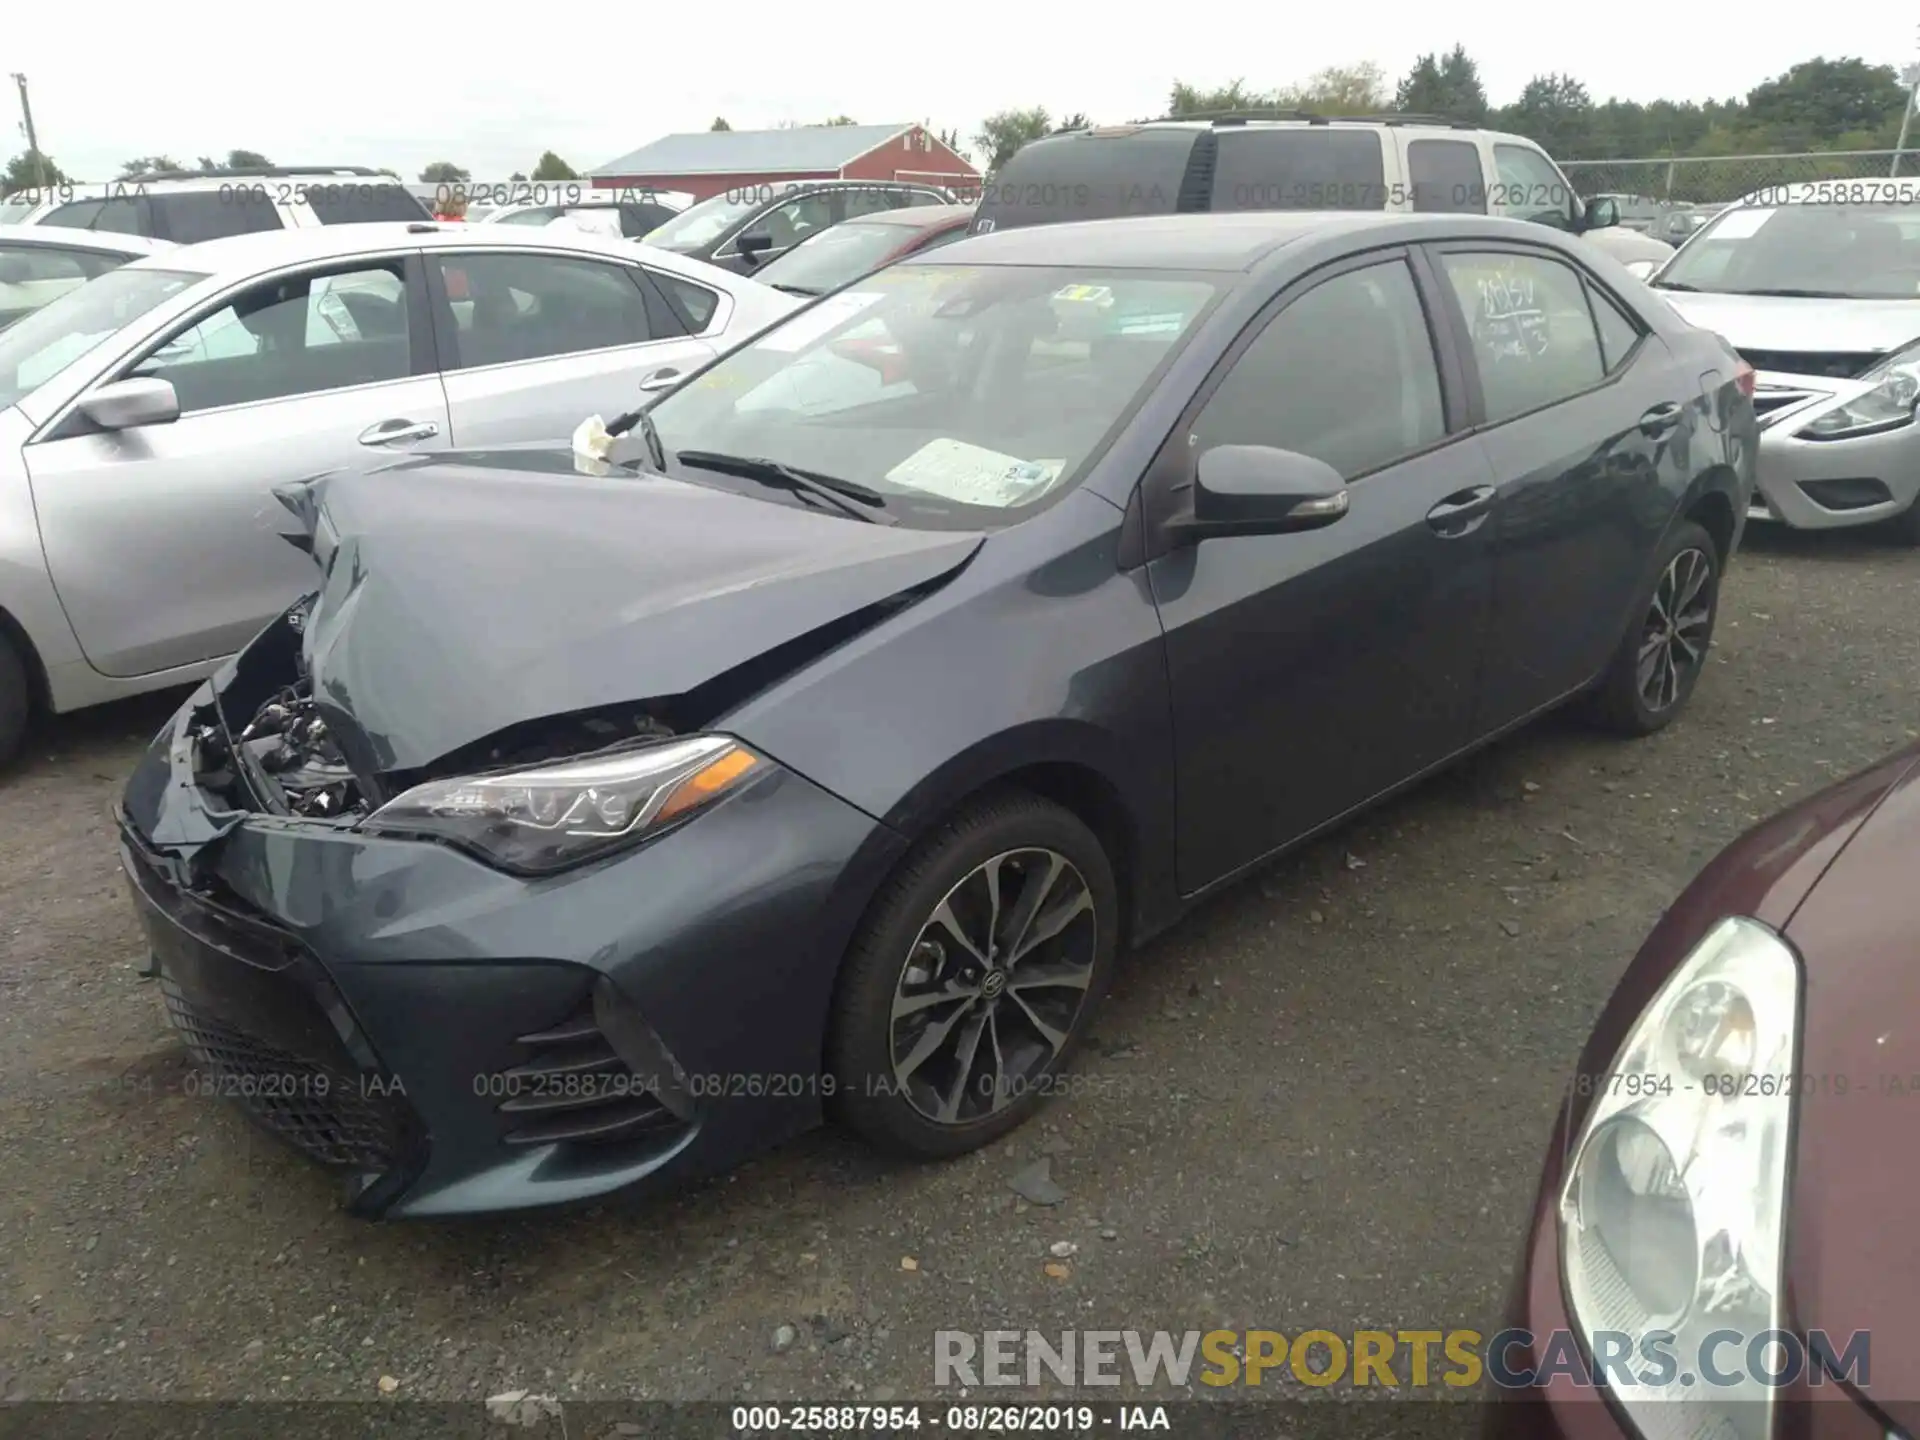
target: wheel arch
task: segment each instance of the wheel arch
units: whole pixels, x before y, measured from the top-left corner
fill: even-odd
[[[1068,719],[1032,723],[980,742],[944,763],[894,805],[882,819],[910,846],[960,810],[995,790],[1014,787],[1042,797],[1071,812],[1094,832],[1112,863],[1121,900],[1123,948],[1141,927],[1157,859],[1148,848],[1148,800],[1139,782],[1124,779],[1141,767],[1126,767],[1121,746],[1108,731]]]
[[[0,639],[10,644],[19,657],[26,672],[30,715],[51,713],[53,707],[50,682],[44,661],[25,628],[8,608],[0,607]]]

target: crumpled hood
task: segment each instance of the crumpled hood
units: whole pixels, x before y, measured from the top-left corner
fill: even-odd
[[[1807,1077],[1800,1099],[1789,1208],[1787,1299],[1798,1327],[1824,1330],[1838,1347],[1855,1331],[1871,1331],[1871,1380],[1865,1391],[1896,1421],[1920,1431],[1920,1349],[1915,1346],[1914,1296],[1920,1292],[1920,1233],[1907,1217],[1920,1180],[1920,913],[1912,894],[1920,866],[1920,746],[1907,752],[1908,766],[1797,909],[1784,931],[1805,962],[1805,1006],[1800,1073]]]
[[[1920,299],[1842,300],[1681,292],[1659,289],[1657,293],[1691,324],[1720,334],[1738,350],[1859,354],[1892,352],[1920,337]]]
[[[521,721],[684,693],[782,644],[959,568],[983,542],[981,534],[874,525],[648,474],[581,477],[567,454],[547,449],[425,458],[365,473],[336,473],[283,490],[282,499],[304,524],[325,581],[304,626],[304,650],[316,697],[355,764],[383,772],[415,769]]]

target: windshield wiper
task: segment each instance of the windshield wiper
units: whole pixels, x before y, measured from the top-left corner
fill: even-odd
[[[827,502],[846,515],[868,522],[894,526],[898,519],[881,511],[887,502],[879,492],[856,482],[799,469],[762,457],[736,456],[701,450],[683,450],[676,456],[680,463],[740,477],[811,496]]]
[[[1698,287],[1687,283],[1667,280],[1649,280],[1649,284],[1652,288],[1691,293],[1702,293]]]
[[[1844,299],[1857,298],[1841,292],[1799,288],[1755,288],[1731,292],[1738,295],[1795,298]]]
[[[771,284],[773,288],[802,298],[813,298],[822,293],[819,289],[775,282],[763,282]]]

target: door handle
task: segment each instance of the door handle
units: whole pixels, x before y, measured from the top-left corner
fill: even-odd
[[[440,433],[437,423],[429,421],[415,422],[404,419],[391,419],[376,424],[363,431],[358,438],[360,444],[372,446],[431,438]]]
[[[681,379],[681,370],[670,368],[666,368],[654,372],[639,382],[639,389],[646,392],[664,390],[676,384]]]
[[[1678,426],[1682,416],[1682,407],[1676,402],[1665,402],[1647,410],[1640,419],[1638,429],[1649,438],[1659,438]]]
[[[1477,528],[1491,510],[1498,493],[1496,486],[1480,485],[1455,492],[1442,499],[1426,514],[1429,525],[1444,538],[1459,538]]]

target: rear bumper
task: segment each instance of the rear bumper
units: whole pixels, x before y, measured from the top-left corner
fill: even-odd
[[[122,852],[176,1028],[200,1065],[195,1078],[311,1157],[346,1173],[349,1208],[360,1215],[423,1216],[575,1202],[722,1171],[821,1118],[821,1044],[840,958],[870,894],[901,848],[893,832],[798,776],[779,770],[672,833],[594,866],[537,882],[508,876],[441,845],[363,835],[340,824],[210,810],[176,739],[220,679],[203,686],[157,740],[128,786]]]

